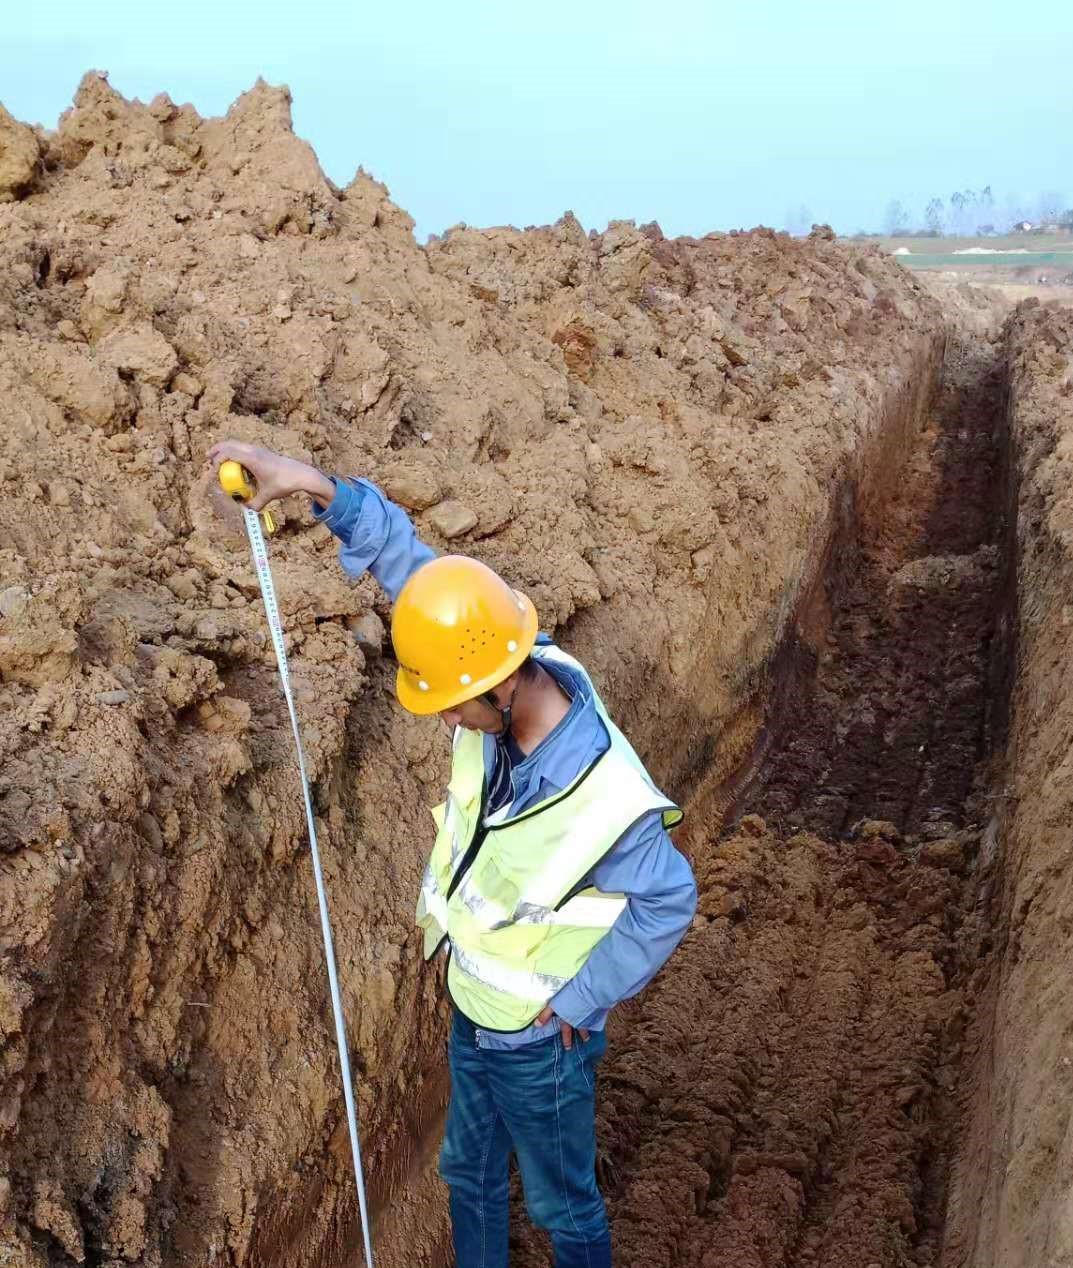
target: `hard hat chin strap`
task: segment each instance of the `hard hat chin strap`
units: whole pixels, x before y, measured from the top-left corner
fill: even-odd
[[[501,741],[511,734],[513,703],[524,680],[524,674],[517,669],[514,674],[514,687],[510,694],[510,699],[505,706],[501,706],[494,693],[505,686],[511,679],[505,679],[494,688],[483,693],[479,698],[483,700],[500,715],[501,727],[495,738]]]
[[[481,698],[500,715],[502,726],[496,738],[505,739],[510,732],[512,717],[512,704],[508,704],[505,708],[500,706],[491,690],[483,694]]]

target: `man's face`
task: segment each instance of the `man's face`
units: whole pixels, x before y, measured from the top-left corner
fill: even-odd
[[[464,702],[450,709],[441,711],[439,715],[448,728],[452,731],[456,726],[489,734],[498,734],[502,727],[502,718],[498,712],[482,699],[477,699]]]
[[[464,702],[450,709],[441,711],[439,715],[447,727],[452,730],[457,726],[497,736],[503,730],[503,718],[496,708],[492,707],[482,696]],[[502,708],[513,702],[517,679],[515,673],[490,692]]]

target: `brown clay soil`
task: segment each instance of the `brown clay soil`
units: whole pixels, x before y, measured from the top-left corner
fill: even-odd
[[[755,747],[773,660],[832,533],[834,491],[859,484],[917,431],[941,355],[942,315],[934,297],[881,252],[841,246],[825,231],[802,243],[768,232],[673,241],[625,222],[590,236],[571,215],[544,229],[456,230],[422,248],[384,188],[364,173],[340,190],[291,130],[288,94],[259,84],[219,120],[169,102],[129,103],[91,73],[54,134],[38,133],[0,115],[0,501],[0,932],[0,1147],[4,1256],[17,1265],[340,1264],[356,1245],[355,1211],[315,912],[286,721],[242,532],[200,472],[207,447],[227,435],[268,443],[333,470],[370,475],[407,507],[434,546],[476,553],[533,595],[546,626],[586,661],[658,778],[680,795],[732,773]],[[311,765],[353,1049],[382,1266],[433,1261],[445,1241],[446,1202],[431,1165],[445,1102],[443,993],[419,959],[411,913],[448,754],[438,728],[394,705],[384,595],[341,574],[330,536],[297,500],[282,506],[273,559]]]
[[[974,909],[979,832],[987,816],[989,760],[1002,734],[1002,653],[993,647],[1002,588],[1001,351],[986,342],[955,340],[948,346],[944,389],[903,466],[872,505],[847,502],[841,533],[831,542],[827,571],[802,604],[772,691],[769,747],[722,835],[710,799],[699,796],[687,836],[701,891],[698,918],[669,971],[615,1023],[602,1077],[601,1140],[619,1261],[629,1265],[777,1268],[937,1265],[942,1244],[960,1043],[967,1015],[962,990],[983,949]],[[519,1264],[549,1265],[535,1238],[522,1234]]]
[[[435,547],[477,554],[532,594],[547,628],[585,662],[658,779],[692,811],[685,839],[703,892],[695,929],[653,987],[615,1017],[601,1096],[601,1165],[622,1265],[1032,1265],[1026,1210],[1043,1187],[1056,1078],[1026,1079],[1017,1029],[1037,1025],[1048,1070],[1061,1050],[1031,994],[1059,990],[1040,887],[1060,873],[1062,782],[1050,784],[1049,855],[1035,862],[1036,821],[1007,811],[1056,764],[1068,709],[1046,630],[1063,630],[1068,534],[1060,497],[1069,378],[1061,318],[1017,317],[1005,353],[994,341],[995,304],[967,288],[937,292],[874,249],[758,232],[675,240],[625,221],[589,235],[571,215],[544,229],[457,229],[420,247],[407,217],[367,173],[338,189],[291,130],[288,94],[260,83],[217,120],[168,101],[128,102],[90,73],[55,133],[26,128],[0,110],[0,1264],[8,1268],[275,1268],[358,1264],[356,1215],[316,919],[285,714],[240,525],[201,472],[204,450],[225,435],[256,441],[385,486]],[[351,1035],[380,1268],[445,1263],[447,1207],[433,1167],[446,1098],[443,992],[419,959],[411,911],[448,754],[439,729],[396,708],[385,596],[339,572],[330,536],[296,499],[283,504],[272,554],[311,767]],[[1013,629],[1036,657],[1014,694],[1015,802],[998,777]],[[1009,560],[1012,541],[1042,599],[1014,610]],[[1006,358],[1012,368],[1013,481],[1003,459]],[[1049,972],[1027,981],[1015,955],[1033,936]],[[517,1264],[548,1262],[519,1218]],[[1059,1220],[1061,1166],[1047,1196]],[[1024,1172],[1002,1169],[1025,1141]]]
[[[1007,605],[1017,652],[1006,763],[985,834],[980,896],[990,927],[991,952],[969,983],[970,1020],[961,1082],[963,1119],[953,1166],[943,1268],[1066,1268],[1073,1263],[1073,1231],[1069,1203],[1073,1166],[1070,1110],[1073,1105],[1073,995],[1069,988],[1069,967],[1073,960],[1073,757],[1073,482],[1069,479],[1073,446],[1073,308],[1035,300],[1021,306],[1008,325],[1011,544],[1018,570],[1017,602]]]

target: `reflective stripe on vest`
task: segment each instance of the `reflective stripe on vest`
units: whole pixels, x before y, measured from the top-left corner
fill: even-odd
[[[554,994],[579,971],[593,949],[627,905],[625,896],[577,887],[631,826],[649,814],[661,810],[668,829],[680,821],[683,813],[656,788],[639,758],[613,723],[593,689],[594,701],[611,739],[610,748],[558,794],[512,818],[480,822],[485,783],[484,744],[482,733],[456,730],[447,801],[433,811],[439,829],[418,901],[417,922],[424,929],[426,959],[449,936],[451,948],[447,985],[456,1004],[477,1026],[504,1031],[525,1029]],[[584,675],[583,668],[556,647],[534,648],[534,658],[565,662]]]

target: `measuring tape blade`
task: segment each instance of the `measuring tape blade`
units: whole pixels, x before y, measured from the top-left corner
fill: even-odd
[[[339,987],[327,899],[318,846],[313,808],[298,720],[293,694],[280,614],[263,534],[258,513],[244,506],[243,511],[252,554],[264,604],[284,695],[287,703],[299,767],[320,915],[341,1071],[361,1220],[367,1268],[374,1268],[372,1245],[344,1015]]]

